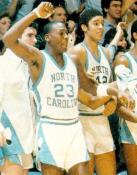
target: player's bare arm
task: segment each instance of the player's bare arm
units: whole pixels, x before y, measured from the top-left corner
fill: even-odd
[[[51,3],[47,2],[42,2],[39,6],[26,16],[23,18],[18,22],[7,32],[3,38],[4,44],[5,42],[6,47],[10,48],[16,55],[24,59],[29,65],[32,70],[35,66],[35,69],[37,69],[37,71],[31,71],[34,80],[36,80],[37,79],[41,69],[42,61],[42,56],[41,52],[37,49],[33,47],[31,47],[23,43],[19,40],[19,38],[27,27],[35,20],[38,18],[48,18],[53,12],[53,7]]]

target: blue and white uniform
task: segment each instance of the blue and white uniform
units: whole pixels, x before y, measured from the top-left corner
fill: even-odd
[[[121,76],[120,80],[117,76],[118,81],[119,79],[118,85],[121,90],[122,88],[122,86],[129,89],[131,95],[135,101],[136,106],[135,107],[135,113],[137,113],[137,69],[136,71],[137,65],[137,58],[134,58],[133,55],[132,56],[130,52],[128,52],[124,54],[124,55],[128,61],[129,65],[129,73],[128,71],[126,76],[126,72],[127,68],[123,68],[123,70],[120,66]],[[122,143],[137,144],[137,124],[123,119],[121,117],[120,122],[120,133],[121,141]],[[126,77],[127,75],[127,79]]]
[[[60,67],[52,57],[44,50],[43,52],[43,65],[42,70],[40,76],[33,89],[36,95],[37,109],[38,113],[40,116],[40,120],[38,125],[37,134],[36,146],[37,150],[37,160],[42,163],[49,164],[68,170],[74,165],[78,163],[89,160],[87,150],[85,143],[81,125],[78,119],[78,106],[77,102],[78,94],[78,82],[77,71],[73,61],[69,58],[67,54],[63,54],[64,66]]]
[[[0,64],[1,68],[3,71],[2,75],[4,80],[4,93],[2,99],[1,108],[2,106],[2,113],[0,119],[1,124],[8,130],[8,138],[10,141],[10,143],[5,145],[6,146],[2,147],[4,158],[6,158],[15,163],[23,165],[22,155],[26,154],[29,155],[32,153],[34,146],[34,129],[33,124],[32,113],[30,104],[29,89],[28,85],[29,81],[29,77],[28,70],[24,62],[14,54],[11,50],[7,49],[5,53],[1,56],[0,60]],[[28,168],[32,167],[32,163],[31,161],[31,165],[27,165],[23,168]]]
[[[85,137],[86,139],[89,152],[96,154],[102,154],[114,150],[114,146],[112,137],[108,120],[102,113],[104,109],[104,105],[94,110],[91,109],[85,105],[81,104],[79,104],[79,114],[81,117],[81,121],[83,125],[84,129]],[[109,83],[111,78],[111,69],[108,60],[105,55],[101,46],[98,46],[99,56],[98,60],[94,57],[89,49],[84,42],[82,45],[85,49],[86,53],[86,72],[89,78],[95,79],[99,84],[102,84]]]

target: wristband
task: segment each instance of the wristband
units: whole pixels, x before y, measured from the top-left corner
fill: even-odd
[[[38,9],[34,9],[33,12],[36,14],[37,18],[41,18],[41,17],[38,11],[36,10]]]

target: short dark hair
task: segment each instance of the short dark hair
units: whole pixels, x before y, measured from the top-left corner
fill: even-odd
[[[79,25],[80,26],[83,24],[87,26],[89,21],[94,17],[98,16],[102,16],[102,13],[101,12],[97,10],[92,8],[93,9],[86,9],[80,14]]]
[[[135,21],[134,21],[131,27],[131,40],[134,44],[135,42],[135,40],[133,36],[133,33],[137,33],[137,20]]]
[[[101,6],[104,18],[105,16],[106,18],[106,14],[107,14],[105,10],[105,9],[109,9],[110,5],[111,2],[114,1],[120,1],[122,4],[122,0],[101,0]]]
[[[0,19],[5,18],[3,17],[8,17],[10,20],[10,17],[8,13],[3,13],[5,14],[0,15]]]
[[[34,22],[32,22],[28,27],[34,28],[34,29],[38,30],[38,23]]]
[[[112,27],[114,28],[112,28],[106,32],[105,36],[104,37],[104,43],[102,45],[106,47],[108,45],[109,45],[114,38],[117,32],[116,28]],[[127,43],[127,48],[125,49],[129,49],[130,47],[130,43],[128,39],[127,40],[128,35],[127,31],[124,29],[123,31],[125,39]],[[122,48],[118,46],[118,51],[122,50]]]
[[[55,24],[61,23],[65,25],[63,22],[57,21],[50,21],[52,22],[48,22],[44,27],[43,31],[43,35],[47,34],[53,29]]]

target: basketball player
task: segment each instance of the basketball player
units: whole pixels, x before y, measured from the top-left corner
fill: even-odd
[[[128,172],[129,175],[136,175],[137,173],[137,124],[129,121],[125,120],[122,119],[120,123],[120,131],[121,141],[125,159],[126,164]],[[133,92],[130,94],[135,98],[135,102],[137,103],[136,94],[136,79],[137,73],[136,69],[137,65],[137,27],[137,21],[136,21],[132,24],[131,31],[131,39],[134,44],[134,47],[124,54],[119,58],[119,56],[115,61],[115,66],[117,69],[117,65],[122,65],[126,66],[130,70],[132,74],[130,76],[132,75],[132,78],[129,83],[130,83],[130,85],[129,89],[133,89]],[[125,69],[124,68],[122,72],[122,69],[121,72],[124,76],[125,72]],[[135,109],[135,115],[136,113],[136,107]],[[126,81],[128,81],[127,79]]]
[[[112,61],[112,55],[114,55],[117,43],[122,35],[122,30],[119,24],[117,29],[117,33],[114,39],[111,44],[108,48],[104,48],[98,45],[98,44],[101,39],[103,35],[104,24],[104,20],[102,14],[98,11],[94,9],[88,9],[84,10],[80,16],[80,24],[81,28],[84,33],[84,41],[73,48],[68,52],[73,55],[77,55],[77,56],[81,63],[88,77],[95,80],[100,84],[105,84],[110,83],[112,74],[110,64]],[[84,132],[88,148],[88,150],[91,154],[92,159],[91,160],[91,172],[94,173],[94,167],[95,165],[97,174],[102,175],[110,174],[112,175],[116,175],[116,163],[115,158],[114,145],[111,133],[108,119],[103,115],[104,106],[102,106],[96,110],[92,110],[86,106],[80,103],[79,107],[81,119],[82,124],[84,128]],[[103,93],[103,89],[99,88],[100,94]]]
[[[3,55],[0,56],[0,71],[1,69],[0,78],[0,108],[2,108],[0,120],[0,140],[1,152],[4,154],[0,161],[0,167],[2,174],[9,175],[27,175],[29,169],[33,167],[32,152],[34,149],[34,136],[33,119],[33,115],[30,103],[31,103],[30,98],[30,89],[29,87],[30,77],[27,64],[21,59],[14,54],[10,49],[6,49]],[[36,25],[32,24],[25,29],[20,37],[20,41],[25,43],[31,46],[35,46],[37,40],[36,39],[37,30],[36,30]],[[8,141],[5,140],[8,139]],[[2,82],[3,79],[3,84]]]
[[[67,33],[66,28],[64,24],[60,22],[52,22],[46,25],[44,29],[45,31],[45,39],[47,42],[45,50],[41,52],[37,49],[29,46],[23,43],[18,40],[24,29],[33,21],[38,18],[48,18],[53,12],[53,7],[51,3],[45,2],[47,3],[42,3],[33,11],[25,17],[20,21],[15,24],[6,34],[4,38],[4,41],[7,47],[8,47],[15,53],[22,58],[28,63],[30,70],[34,83],[34,89],[36,97],[37,105],[37,109],[40,116],[40,119],[37,131],[37,137],[36,141],[37,145],[37,159],[41,164],[42,171],[43,175],[51,174],[62,175],[66,170],[71,175],[78,175],[82,174],[89,175],[88,160],[89,160],[88,153],[86,148],[81,125],[78,119],[77,102],[77,98],[83,103],[90,107],[95,108],[105,103],[112,99],[112,96],[98,97],[97,96],[96,100],[94,96],[90,95],[83,90],[80,86],[78,91],[78,82],[77,71],[75,66],[73,62],[67,54],[63,54],[67,47]],[[96,85],[92,83],[93,89],[95,89]]]

